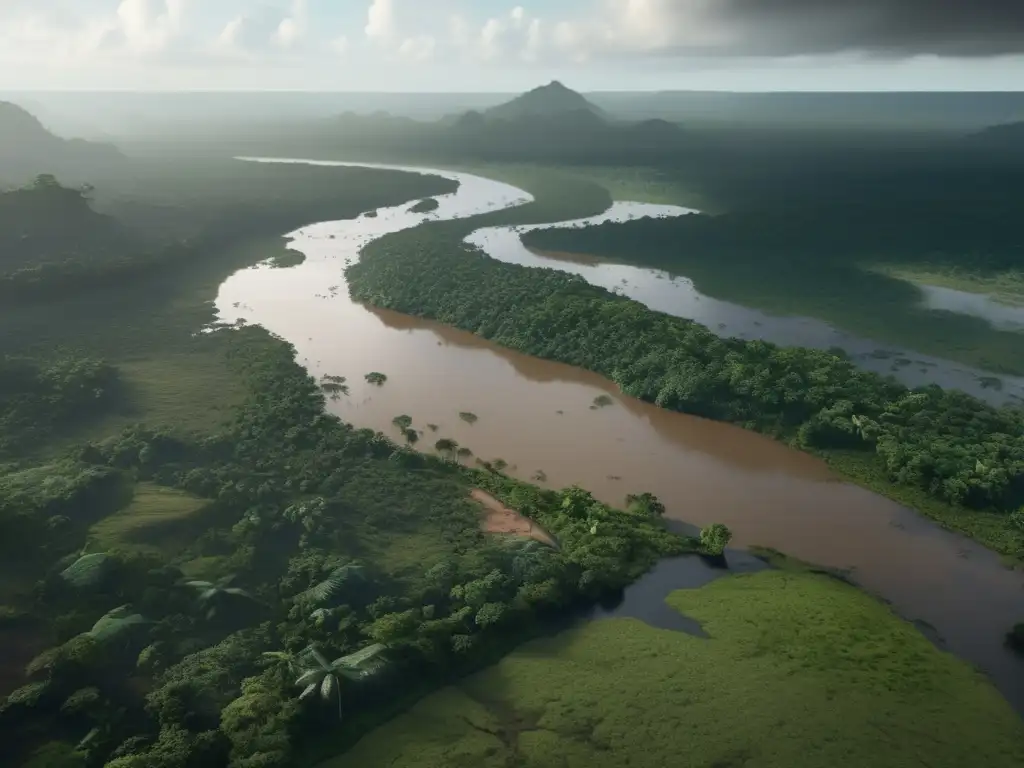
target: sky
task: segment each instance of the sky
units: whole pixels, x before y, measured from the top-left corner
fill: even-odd
[[[277,90],[513,92],[558,79],[579,90],[1024,90],[1024,0],[547,0],[528,2],[489,0],[0,0],[0,90]]]

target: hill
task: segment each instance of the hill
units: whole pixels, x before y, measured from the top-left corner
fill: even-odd
[[[7,187],[23,185],[42,173],[56,175],[64,181],[81,182],[89,180],[96,172],[128,163],[126,158],[112,145],[59,137],[48,130],[37,117],[14,103],[0,101],[0,184]]]
[[[124,250],[136,244],[117,221],[92,209],[89,190],[63,186],[52,175],[40,175],[31,185],[0,193],[0,276],[23,269],[70,262],[92,262],[113,260],[125,255]]]
[[[546,117],[576,113],[586,113],[601,118],[605,117],[603,111],[589,101],[581,94],[565,86],[558,81],[553,81],[547,85],[535,88],[505,103],[487,110],[483,113],[486,118],[493,120],[517,121],[525,118]]]

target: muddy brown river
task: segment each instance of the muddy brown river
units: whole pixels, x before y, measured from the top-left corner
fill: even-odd
[[[995,554],[966,538],[948,532],[900,505],[836,478],[821,461],[741,428],[667,411],[620,394],[612,383],[590,372],[505,350],[473,335],[443,325],[351,302],[343,268],[358,259],[360,248],[375,237],[420,223],[424,219],[462,217],[527,201],[530,196],[508,185],[461,173],[435,171],[461,182],[457,192],[439,198],[440,208],[428,215],[408,213],[408,204],[378,211],[378,216],[319,223],[290,234],[291,247],[307,256],[300,266],[281,269],[263,265],[239,271],[222,284],[216,304],[222,322],[255,322],[295,345],[299,361],[315,376],[347,376],[350,393],[328,402],[328,408],[344,420],[401,439],[391,420],[402,413],[411,416],[425,450],[441,437],[454,439],[480,459],[505,459],[510,474],[551,488],[580,484],[608,503],[621,504],[627,493],[653,492],[666,504],[668,516],[696,525],[722,521],[735,531],[734,545],[762,544],[815,563],[846,570],[857,584],[885,599],[942,646],[986,672],[1017,710],[1024,712],[1024,662],[1003,648],[1003,636],[1014,622],[1024,620],[1024,574],[1004,568]],[[383,386],[368,384],[363,377],[372,370],[388,375]],[[472,424],[459,417],[460,411],[478,416]],[[612,400],[607,406],[594,403],[603,394]]]

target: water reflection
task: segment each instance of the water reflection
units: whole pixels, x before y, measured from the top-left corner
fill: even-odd
[[[922,301],[925,307],[929,309],[945,311],[972,316],[988,321],[991,326],[997,330],[1024,331],[1024,306],[1015,306],[999,303],[987,295],[962,291],[943,287],[929,285],[914,282],[922,293]]]

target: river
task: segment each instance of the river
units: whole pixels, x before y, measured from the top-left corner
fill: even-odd
[[[520,240],[520,233],[537,229],[574,227],[653,216],[657,217],[686,215],[697,211],[677,206],[616,202],[605,214],[561,223],[477,229],[467,240],[497,259],[526,266],[544,267],[577,274],[594,284],[641,302],[658,311],[694,320],[721,336],[763,340],[777,344],[821,349],[842,348],[859,368],[894,377],[911,388],[934,383],[946,388],[958,389],[995,404],[1024,401],[1024,377],[1000,375],[906,349],[890,346],[845,332],[815,318],[799,316],[778,316],[701,294],[690,279],[660,270],[605,261],[583,254],[541,253],[528,250]],[[1000,306],[982,296],[918,285],[926,307],[982,317],[999,329],[1024,329],[1024,308]]]
[[[344,266],[358,259],[360,249],[376,237],[433,219],[462,217],[528,201],[530,196],[511,186],[462,173],[430,171],[461,182],[457,192],[439,197],[440,207],[430,214],[410,214],[409,203],[352,219],[318,223],[289,234],[290,246],[306,255],[303,264],[286,269],[260,265],[237,272],[222,284],[216,302],[221,323],[255,322],[295,345],[299,361],[315,376],[347,376],[350,393],[328,402],[328,409],[346,421],[400,437],[391,422],[398,414],[410,414],[426,448],[440,437],[453,438],[483,459],[504,458],[512,475],[556,489],[578,483],[606,502],[621,505],[627,493],[653,492],[667,505],[667,516],[697,525],[723,521],[736,533],[734,544],[771,546],[802,559],[847,571],[856,583],[889,601],[900,614],[921,624],[948,649],[988,673],[1013,706],[1024,713],[1024,663],[1003,647],[1002,639],[1011,624],[1024,618],[1024,574],[1003,568],[996,555],[968,539],[946,531],[902,506],[835,477],[821,461],[738,427],[671,412],[620,394],[611,382],[589,372],[502,349],[474,335],[433,322],[353,303],[345,285]],[[368,384],[362,377],[373,370],[389,377],[383,386]],[[478,415],[474,424],[459,418],[460,411]],[[610,406],[594,404],[600,395],[611,397]]]

